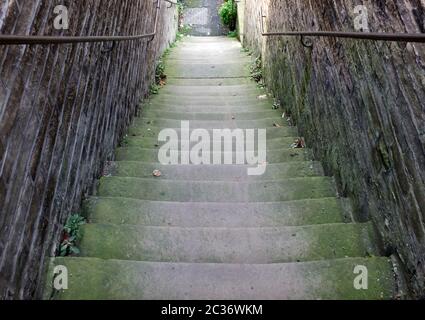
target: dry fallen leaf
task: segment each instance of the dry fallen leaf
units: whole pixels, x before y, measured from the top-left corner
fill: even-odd
[[[279,128],[283,127],[277,123],[274,123],[273,126]]]
[[[293,142],[292,147],[293,149],[304,148],[306,147],[304,139],[300,138],[296,139],[294,143]]]
[[[162,171],[156,170],[153,171],[153,176],[156,177],[161,177],[162,173],[160,172]]]

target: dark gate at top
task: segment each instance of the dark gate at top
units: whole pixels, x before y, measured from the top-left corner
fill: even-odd
[[[221,23],[218,13],[219,6],[225,1],[221,0],[184,0],[185,5],[184,22],[185,25],[189,25],[191,28],[190,34],[194,36],[218,36],[226,34],[226,30]]]

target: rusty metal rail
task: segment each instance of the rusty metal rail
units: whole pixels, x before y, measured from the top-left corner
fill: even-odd
[[[327,31],[297,31],[275,32],[266,32],[264,28],[264,19],[268,17],[264,15],[261,9],[260,16],[261,32],[262,36],[292,36],[311,37],[321,37],[342,38],[357,39],[366,40],[385,41],[406,42],[425,43],[425,34],[421,33],[388,33],[366,32],[349,32]],[[302,38],[302,43],[304,40]]]
[[[39,44],[43,45],[54,44],[68,44],[83,43],[106,42],[110,42],[133,41],[143,39],[150,39],[151,42],[156,35],[159,18],[159,14],[161,7],[161,0],[157,0],[156,2],[154,29],[151,33],[141,35],[123,36],[35,36],[13,35],[0,35],[0,45],[32,45]],[[169,3],[169,8],[178,3],[169,0],[162,0]]]

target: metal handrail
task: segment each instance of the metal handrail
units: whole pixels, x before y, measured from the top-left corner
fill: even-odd
[[[27,45],[42,44],[40,45],[49,44],[64,44],[83,43],[106,42],[110,42],[133,41],[142,39],[151,38],[150,41],[152,41],[156,35],[157,31],[157,27],[159,19],[159,12],[161,8],[161,0],[156,0],[155,20],[153,32],[146,34],[141,35],[125,36],[34,36],[12,35],[0,35],[0,45]],[[170,0],[162,0],[170,3],[170,7],[176,4],[178,4]]]
[[[388,33],[366,32],[349,32],[327,31],[297,31],[275,32],[265,32],[264,27],[264,19],[268,17],[263,14],[262,8],[260,14],[261,28],[261,32],[262,36],[281,36],[322,37],[347,38],[356,39],[370,40],[387,41],[406,42],[425,43],[425,34],[421,33]]]
[[[177,0],[175,1],[167,0],[163,0],[169,3],[168,9],[169,8],[170,8],[174,5],[178,5],[178,4]]]

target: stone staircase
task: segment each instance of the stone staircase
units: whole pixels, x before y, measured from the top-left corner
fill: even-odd
[[[46,298],[65,299],[390,299],[394,297],[396,285],[391,258],[381,257],[371,223],[354,223],[344,200],[337,197],[333,179],[324,176],[321,164],[311,160],[309,149],[292,149],[291,145],[297,137],[297,128],[287,126],[280,110],[273,110],[272,101],[258,97],[265,94],[249,78],[250,57],[243,53],[238,42],[230,38],[206,38],[187,38],[172,51],[167,60],[167,85],[144,108],[142,117],[136,119],[122,147],[116,151],[116,161],[109,169],[109,175],[101,179],[97,195],[84,204],[90,223],[84,226],[80,257],[55,258],[51,260],[49,276],[56,265],[65,265],[69,271],[69,289],[52,295],[51,280],[47,281]],[[191,128],[219,129],[224,128],[267,128],[267,172],[261,176],[247,176],[248,165],[161,165],[158,161],[158,133],[165,128],[180,128],[182,120],[190,120]],[[360,265],[368,268],[368,290],[354,289],[354,268]],[[161,171],[161,177],[153,177],[153,170]]]

